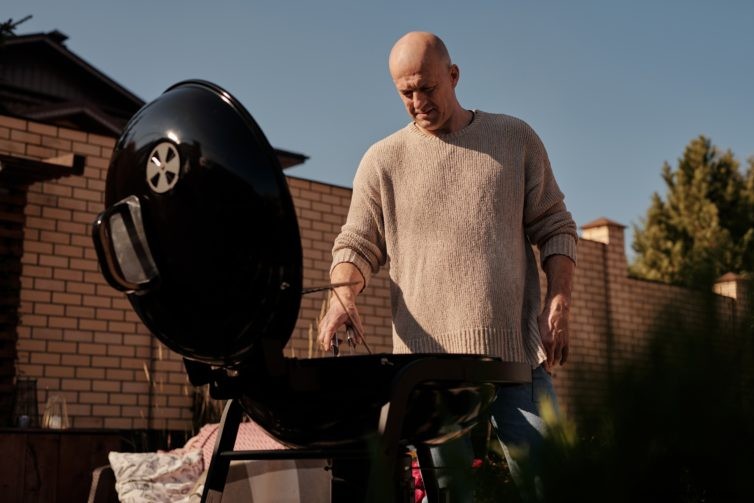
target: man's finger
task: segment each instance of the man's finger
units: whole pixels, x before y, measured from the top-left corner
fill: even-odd
[[[332,339],[339,328],[347,323],[348,319],[348,315],[342,310],[339,305],[331,304],[330,308],[321,322],[319,327],[318,342],[321,348],[326,351],[330,350],[332,346]]]
[[[331,341],[334,333],[329,330],[326,330],[320,334],[320,345],[322,349],[326,351],[330,349]]]
[[[565,364],[568,357],[569,339],[569,332],[567,323],[566,319],[563,331],[563,336],[561,342],[562,348],[563,348],[561,361],[561,365]]]
[[[348,306],[348,311],[343,313],[343,325],[353,328],[356,335],[359,340],[362,333],[363,335],[363,328],[362,324],[358,310],[355,305]]]
[[[554,356],[553,360],[553,364],[560,362],[562,359],[562,346],[559,340],[556,340],[554,346],[554,350],[553,354]]]
[[[555,361],[555,357],[556,347],[557,343],[552,333],[546,338],[548,341],[546,347],[547,360],[550,365],[553,365]]]
[[[326,317],[321,326],[319,335],[318,340],[322,349],[326,351],[330,350],[332,345],[332,340],[336,332],[338,327],[338,323],[334,323]]]
[[[353,332],[355,342],[359,343],[363,343],[364,329],[358,313],[357,311],[353,316],[354,324],[350,326]]]

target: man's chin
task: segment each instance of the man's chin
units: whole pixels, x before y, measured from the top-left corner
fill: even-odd
[[[432,120],[426,119],[415,118],[415,123],[420,127],[428,131],[432,131],[437,128],[437,125]]]

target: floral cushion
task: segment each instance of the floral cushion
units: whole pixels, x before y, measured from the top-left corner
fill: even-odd
[[[124,503],[149,502],[187,502],[192,489],[196,483],[203,470],[202,451],[197,449],[171,452],[128,453],[110,452],[108,457],[116,479],[116,489],[120,501]]]

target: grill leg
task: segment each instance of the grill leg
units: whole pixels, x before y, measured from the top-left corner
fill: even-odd
[[[221,456],[222,452],[233,451],[241,420],[243,416],[240,404],[232,398],[227,404],[223,413],[213,454],[208,471],[202,496],[201,503],[220,503],[226,482],[230,463],[230,459]]]
[[[373,449],[367,449],[362,457],[332,458],[332,503],[414,503],[414,487],[411,469],[411,456],[406,452],[402,452],[394,463],[390,463],[376,455]]]

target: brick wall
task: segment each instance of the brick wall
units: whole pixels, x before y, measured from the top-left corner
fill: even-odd
[[[569,364],[554,371],[555,388],[566,411],[577,395],[588,403],[597,404],[597,396],[607,382],[611,371],[637,359],[646,347],[648,337],[669,312],[677,313],[678,328],[689,327],[704,320],[705,304],[711,299],[706,293],[665,284],[628,277],[625,251],[624,226],[606,219],[599,219],[582,227],[583,231],[578,250],[578,264],[574,287]],[[731,319],[730,313],[736,312],[742,317],[747,304],[744,293],[746,282],[738,277],[724,277],[716,286],[715,291],[724,291],[728,295],[716,296],[714,307]]]
[[[40,160],[76,152],[87,157],[84,174],[31,185],[26,198],[16,367],[19,374],[38,378],[40,411],[50,393],[60,393],[66,398],[73,427],[189,429],[192,397],[180,358],[148,334],[123,295],[109,287],[100,275],[89,235],[89,225],[103,206],[104,181],[114,138],[0,116],[0,152]],[[576,394],[588,396],[599,390],[609,368],[636,355],[656,314],[665,303],[677,301],[691,317],[695,309],[693,294],[680,288],[627,278],[622,226],[605,220],[586,227],[579,248],[579,265],[575,282],[570,364],[556,372],[555,383],[565,408]],[[299,221],[304,252],[304,286],[326,284],[333,239],[345,219],[350,199],[350,189],[288,177]],[[385,270],[374,278],[359,305],[371,346],[378,351],[389,351],[391,343],[389,292]],[[303,299],[298,323],[285,353],[306,358],[310,353],[310,324],[315,326],[324,294],[313,294]],[[575,379],[582,370],[596,377],[586,382]],[[723,296],[721,302],[734,310],[737,301]],[[313,344],[312,356],[320,355]]]
[[[104,185],[114,138],[0,116],[0,152],[38,160],[74,153],[86,156],[86,164],[82,175],[33,184],[28,189],[25,216],[16,368],[18,374],[36,378],[41,412],[49,394],[58,393],[65,397],[74,427],[184,429],[190,420],[191,396],[181,361],[150,336],[122,294],[109,287],[100,275],[88,227],[104,205]]]

